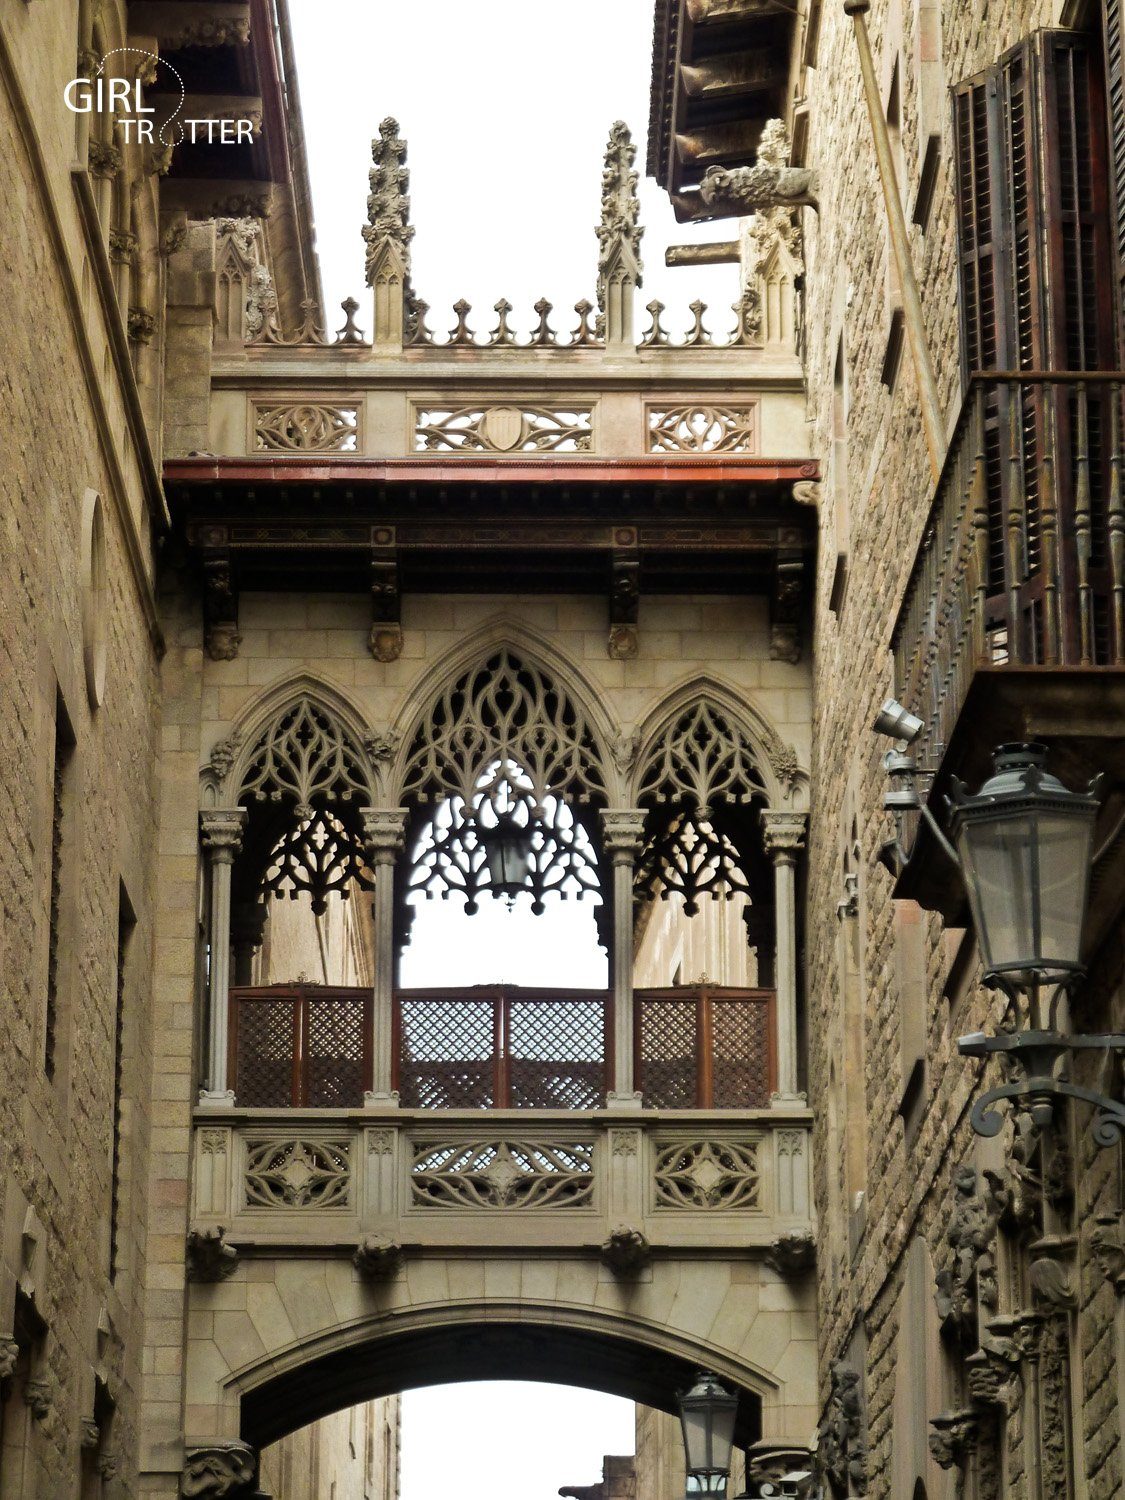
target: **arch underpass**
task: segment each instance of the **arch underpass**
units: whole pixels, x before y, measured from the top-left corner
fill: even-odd
[[[645,1338],[641,1328],[621,1328],[615,1319],[560,1322],[556,1308],[485,1308],[464,1308],[455,1322],[439,1313],[392,1319],[389,1326],[358,1328],[344,1341],[278,1371],[275,1367],[241,1391],[241,1438],[257,1449],[267,1446],[308,1422],[360,1402],[422,1386],[486,1380],[514,1380],[582,1386],[675,1414],[678,1394],[690,1384],[700,1366],[723,1362],[717,1349],[676,1338],[663,1341],[677,1345],[679,1353]],[[757,1389],[740,1383],[749,1377],[747,1371],[732,1372],[728,1365],[724,1371],[741,1396],[736,1441],[744,1449],[761,1438],[761,1377],[754,1373]]]

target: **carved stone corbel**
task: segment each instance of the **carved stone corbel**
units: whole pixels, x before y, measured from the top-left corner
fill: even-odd
[[[630,659],[636,657],[639,647],[637,627],[638,623],[640,588],[640,562],[637,547],[637,534],[634,528],[623,527],[615,529],[610,600],[610,618],[607,652],[611,659]]]
[[[185,1459],[179,1491],[185,1500],[232,1500],[236,1497],[249,1495],[257,1473],[257,1455],[249,1445],[238,1440],[228,1440],[188,1446],[185,1451]]]
[[[404,1253],[402,1245],[389,1236],[381,1234],[373,1234],[364,1237],[359,1243],[352,1257],[353,1263],[363,1278],[369,1281],[389,1281],[397,1275],[403,1265]]]
[[[214,660],[231,660],[236,657],[242,638],[238,628],[238,596],[233,582],[231,558],[225,527],[208,528],[201,548],[204,590],[203,600],[205,639],[208,655]]]
[[[649,1266],[652,1259],[652,1249],[649,1241],[642,1231],[627,1225],[614,1227],[601,1247],[601,1260],[618,1276],[624,1278],[637,1275]]]
[[[941,1414],[930,1420],[931,1431],[928,1440],[929,1450],[936,1463],[944,1469],[965,1467],[979,1437],[979,1413],[969,1408]]]
[[[1090,1238],[1091,1251],[1103,1274],[1113,1285],[1118,1295],[1125,1293],[1125,1225],[1122,1214],[1118,1212],[1096,1216]]]
[[[225,1227],[219,1226],[214,1228],[190,1230],[187,1237],[186,1264],[188,1279],[200,1283],[213,1283],[221,1281],[233,1273],[238,1263],[238,1250],[225,1242]]]
[[[389,526],[372,527],[371,544],[371,559],[372,625],[369,638],[369,648],[375,659],[384,662],[392,662],[400,657],[403,644],[396,536],[396,528]]]
[[[35,1419],[42,1423],[47,1421],[54,1407],[54,1384],[49,1376],[30,1378],[24,1386],[24,1400]]]
[[[784,1276],[795,1278],[806,1274],[814,1268],[816,1261],[816,1244],[815,1237],[810,1230],[792,1230],[781,1234],[773,1240],[765,1256],[766,1262]]]
[[[19,1344],[9,1336],[0,1337],[0,1382],[10,1380],[14,1373],[19,1359],[20,1351]]]

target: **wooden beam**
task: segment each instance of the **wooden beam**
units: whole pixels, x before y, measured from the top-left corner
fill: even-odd
[[[681,65],[680,72],[684,90],[689,99],[716,99],[742,96],[785,88],[788,75],[788,59],[772,51],[758,50],[721,55],[698,62]]]

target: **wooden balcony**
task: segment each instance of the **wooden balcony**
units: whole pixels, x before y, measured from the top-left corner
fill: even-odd
[[[1037,736],[1052,744],[1052,767],[1073,785],[1113,765],[1111,744],[1125,710],[1125,498],[1122,491],[1122,401],[1125,373],[1119,372],[991,373],[973,377],[932,504],[892,637],[896,697],[925,723],[912,749],[922,778],[920,790],[936,804],[954,773],[974,783],[986,774],[994,744]],[[951,916],[947,875],[922,828],[900,891]]]
[[[403,1108],[422,1110],[527,1109],[584,1110],[605,1108],[613,1074],[611,994],[607,991],[480,987],[398,991],[394,998],[392,1079]],[[357,1108],[372,1085],[372,995],[370,990],[297,984],[231,990],[229,1084],[240,1108]],[[767,1107],[776,1084],[775,992],[703,985],[636,992],[634,1042],[637,1084],[648,1107],[660,1109],[751,1109]]]

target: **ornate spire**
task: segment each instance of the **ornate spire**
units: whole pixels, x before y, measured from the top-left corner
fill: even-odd
[[[361,231],[366,244],[365,269],[367,284],[375,288],[375,344],[402,343],[405,315],[414,301],[410,280],[410,245],[415,232],[409,221],[409,172],[406,166],[407,145],[400,136],[398,122],[389,116],[381,122],[379,138],[372,142],[373,166],[369,174],[370,193],[367,202],[367,222]]]
[[[639,224],[638,173],[633,168],[636,152],[628,127],[620,120],[611,127],[602,172],[602,211],[597,233],[599,244],[598,279],[598,307],[605,324],[606,340],[610,343],[632,343],[632,291],[642,284],[642,264],[639,245],[644,231]]]

